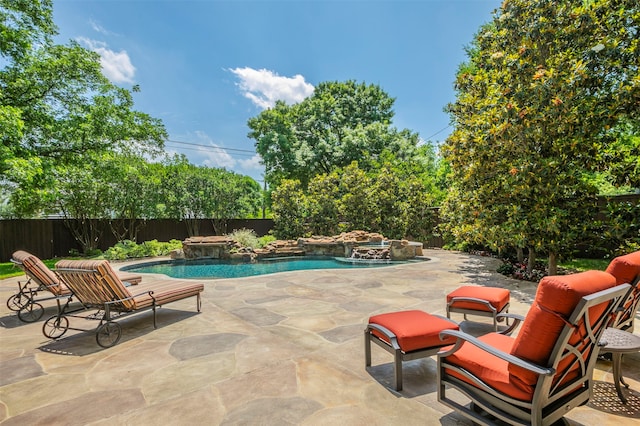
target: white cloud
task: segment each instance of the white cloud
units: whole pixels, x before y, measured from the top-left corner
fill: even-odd
[[[244,154],[237,154],[232,151],[228,151],[226,147],[214,142],[212,138],[204,131],[194,131],[183,134],[174,136],[176,140],[190,141],[187,145],[181,146],[180,142],[172,142],[170,139],[165,147],[165,151],[170,157],[175,153],[185,154],[190,163],[201,166],[221,168],[252,177],[253,179],[260,180],[264,172],[264,168],[260,163],[261,157],[256,153],[249,157]]]
[[[136,69],[132,64],[127,52],[123,50],[116,52],[108,48],[107,44],[103,42],[82,37],[77,40],[100,55],[100,61],[102,66],[103,72],[108,79],[115,83],[133,83]]]
[[[106,35],[113,35],[115,34],[110,31],[109,31],[103,27],[98,23],[92,20],[89,21],[89,22],[93,30],[101,34]]]
[[[289,104],[297,103],[301,101],[312,94],[314,90],[314,86],[306,82],[303,76],[298,74],[293,77],[284,77],[265,69],[256,70],[248,67],[238,68],[230,69],[241,81],[237,84],[243,92],[244,96],[249,99],[257,106],[263,109],[266,109],[274,106],[277,100],[281,100]]]
[[[203,165],[210,167],[214,167],[225,168],[229,170],[233,169],[236,164],[236,160],[223,150],[217,149],[215,148],[220,148],[219,145],[212,144],[212,149],[210,150],[203,148],[199,152],[206,157],[202,162]]]
[[[201,131],[196,131],[195,134],[196,143],[209,145],[211,147],[197,147],[194,152],[187,154],[190,157],[197,154],[199,161],[198,163],[209,167],[223,167],[229,170],[233,169],[237,162],[223,147],[213,142],[211,138],[205,133]]]
[[[255,154],[252,158],[246,159],[238,160],[239,165],[243,170],[250,171],[263,171],[264,167],[261,163],[261,158],[259,154]]]

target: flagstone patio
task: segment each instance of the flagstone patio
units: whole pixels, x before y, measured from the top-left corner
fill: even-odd
[[[16,290],[17,277],[0,281],[0,425],[104,425],[108,424],[163,425],[468,425],[468,421],[437,402],[435,357],[405,363],[403,392],[392,391],[393,371],[391,355],[374,346],[372,367],[364,367],[363,331],[369,315],[403,309],[420,309],[435,314],[445,315],[445,295],[462,284],[501,286],[511,290],[511,312],[526,314],[535,292],[535,284],[509,279],[495,272],[498,260],[442,250],[424,250],[430,261],[366,270],[324,270],[291,272],[240,279],[206,280],[201,313],[196,313],[194,298],[173,303],[158,310],[158,329],[153,329],[150,312],[122,319],[123,335],[119,344],[106,350],[96,345],[94,334],[71,331],[57,342],[43,337],[41,330],[44,320],[55,312],[55,302],[48,302],[46,315],[36,323],[24,324],[3,304]],[[572,425],[636,424],[640,418],[640,353],[624,357],[623,370],[630,387],[626,406],[619,401],[615,391],[609,362],[599,361],[595,371],[595,392],[589,404],[572,411],[566,417]],[[477,335],[493,328],[489,319],[484,323],[462,322],[462,328]],[[145,281],[169,278],[145,274]],[[87,327],[89,321],[77,320],[76,326]],[[452,315],[455,320],[462,321],[462,315]]]

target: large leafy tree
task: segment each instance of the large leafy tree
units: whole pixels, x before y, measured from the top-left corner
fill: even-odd
[[[46,192],[48,204],[45,212],[60,214],[84,253],[91,253],[92,250],[96,249],[104,229],[99,224],[99,219],[108,219],[111,213],[111,193],[107,190],[111,173],[104,173],[105,168],[101,167],[108,159],[95,155],[86,155],[81,161],[54,168],[53,178],[54,184],[47,187],[51,190]]]
[[[0,55],[3,61],[15,63],[22,62],[36,44],[48,44],[55,30],[52,18],[51,0],[0,0]],[[0,105],[0,133],[3,139],[0,145],[0,161],[8,158],[11,151],[10,142],[16,143],[22,135],[24,125],[21,115],[21,111],[19,107],[3,102]],[[0,85],[0,96],[3,95],[4,87]]]
[[[615,128],[624,120],[638,120],[640,89],[639,63],[640,7],[636,1],[595,0],[591,1],[506,0],[493,21],[481,28],[468,52],[470,60],[461,66],[456,78],[457,100],[448,107],[456,127],[443,151],[452,168],[454,185],[443,211],[451,232],[468,242],[485,244],[499,249],[508,247],[529,248],[531,266],[538,251],[549,252],[550,270],[554,272],[557,254],[564,253],[584,234],[593,208],[596,189],[585,178],[586,173],[612,166],[604,161],[606,151],[615,141]]]
[[[307,198],[299,181],[291,179],[284,179],[280,184],[271,194],[273,221],[274,219],[274,233],[278,238],[285,239],[299,238],[307,235],[306,220],[309,214],[309,211]]]
[[[301,102],[290,106],[281,101],[248,121],[251,131],[248,136],[256,140],[256,150],[261,156],[266,168],[266,179],[273,188],[283,179],[298,179],[304,187],[318,174],[331,173],[334,169],[347,166],[353,161],[358,161],[363,168],[369,167],[386,148],[400,157],[412,157],[419,140],[418,135],[407,130],[399,130],[391,126],[394,100],[378,86],[347,81],[343,82],[324,82],[319,84],[312,95]]]
[[[158,153],[167,135],[161,121],[134,109],[133,94],[136,88],[130,90],[113,85],[102,73],[99,56],[74,42],[63,45],[53,44],[52,39],[57,30],[52,20],[52,2],[48,0],[0,0],[1,34],[0,43],[3,65],[0,72],[0,181],[11,193],[28,192],[36,194],[55,181],[50,178],[76,162],[81,161],[81,155],[88,154],[100,155],[107,152]],[[37,197],[27,204],[23,202],[15,211],[21,215],[33,215],[42,209]]]
[[[139,232],[146,224],[145,220],[159,217],[159,207],[162,202],[160,191],[163,176],[161,163],[149,163],[145,158],[129,154],[111,154],[105,156],[95,172],[97,176],[104,176],[104,183],[102,190],[109,194],[109,219],[110,229],[117,241],[129,240],[136,241]]]

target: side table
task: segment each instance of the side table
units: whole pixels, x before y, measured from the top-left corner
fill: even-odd
[[[622,383],[626,388],[630,388],[622,376],[621,367],[621,363],[622,355],[626,353],[632,353],[640,351],[640,336],[621,330],[613,328],[607,328],[603,333],[601,339],[605,346],[601,348],[600,353],[612,353],[613,372],[615,388],[621,401],[626,404],[628,399],[623,395],[620,384]]]

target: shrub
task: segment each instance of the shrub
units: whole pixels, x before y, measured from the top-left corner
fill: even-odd
[[[258,239],[260,248],[264,247],[270,243],[277,240],[277,238],[273,235],[266,235],[264,236],[263,236]]]
[[[257,236],[254,230],[244,229],[235,230],[230,234],[227,235],[227,237],[232,239],[243,247],[257,248],[261,247]]]
[[[174,239],[168,242],[159,242],[156,240],[147,241],[140,244],[139,245],[133,241],[125,240],[117,243],[115,246],[111,247],[104,252],[105,259],[112,260],[124,260],[130,258],[134,258],[151,257],[167,255],[173,250],[178,249],[182,247],[182,242]]]

